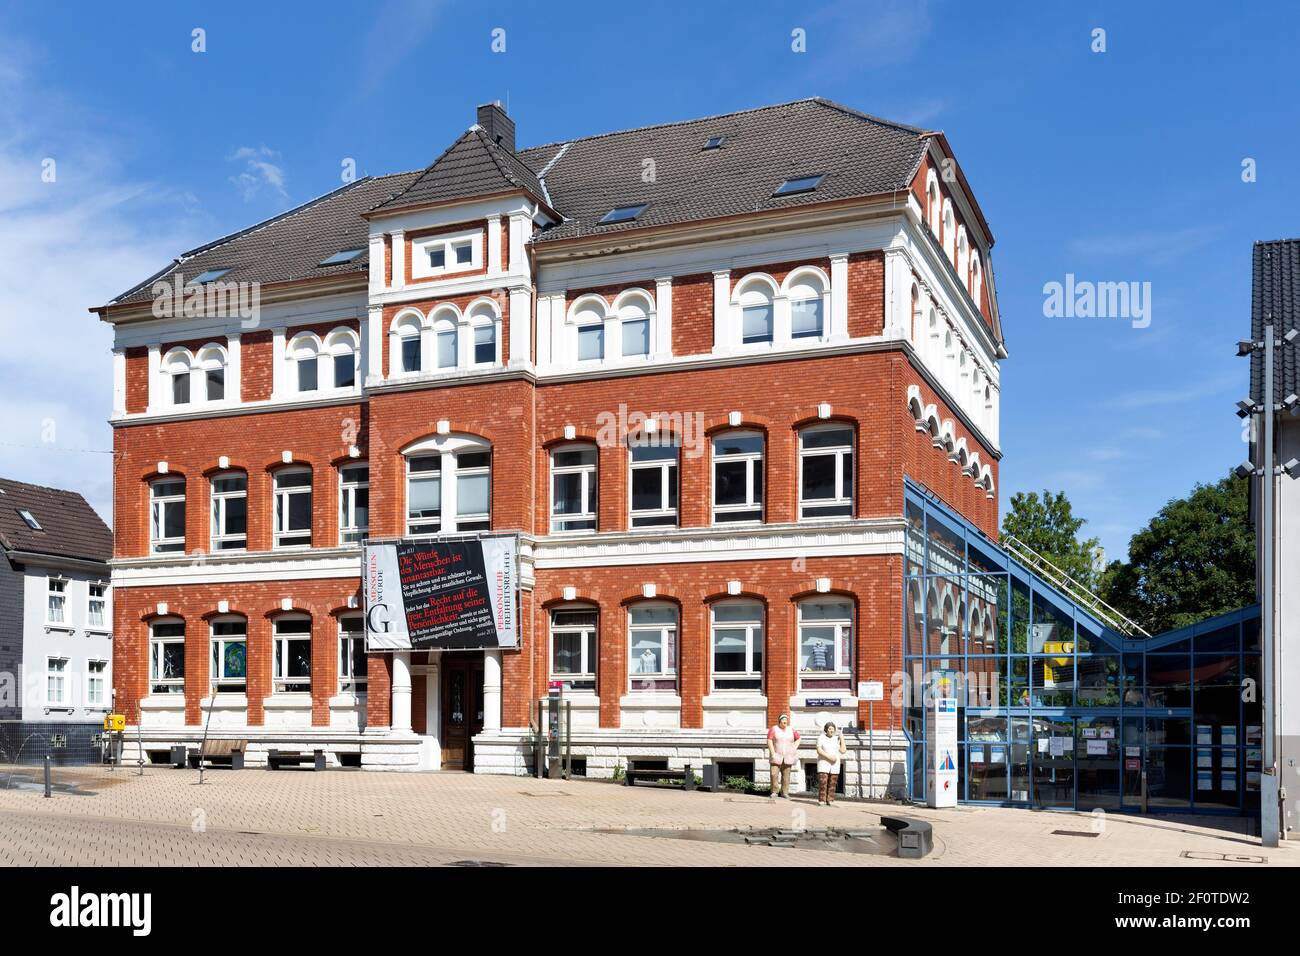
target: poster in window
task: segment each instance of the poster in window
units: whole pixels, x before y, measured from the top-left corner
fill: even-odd
[[[474,539],[368,542],[363,551],[363,589],[365,601],[366,642],[368,650],[479,649],[518,647],[518,574],[517,539],[513,536],[487,536]]]

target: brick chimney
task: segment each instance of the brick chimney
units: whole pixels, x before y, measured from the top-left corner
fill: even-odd
[[[477,124],[484,129],[489,139],[511,152],[515,152],[515,124],[508,116],[500,101],[494,101],[488,104],[480,105],[477,109]]]

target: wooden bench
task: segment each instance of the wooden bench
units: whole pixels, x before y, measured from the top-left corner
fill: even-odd
[[[894,833],[898,841],[898,857],[903,858],[922,858],[933,850],[933,837],[932,826],[928,822],[908,817],[891,817],[881,816],[881,824]]]
[[[628,769],[625,773],[625,786],[634,786],[638,780],[655,782],[661,780],[680,781],[682,790],[696,790],[695,777],[689,764],[682,770],[652,769]]]
[[[231,769],[243,769],[245,756],[247,749],[248,740],[228,739],[216,739],[203,742],[199,748],[188,751],[188,763],[191,768],[197,768],[204,762],[211,766],[227,766]]]
[[[298,766],[304,763],[311,763],[312,771],[322,771],[326,769],[325,753],[323,749],[316,749],[310,752],[298,751],[283,751],[272,749],[268,751],[267,766],[269,770],[275,770],[288,765]]]

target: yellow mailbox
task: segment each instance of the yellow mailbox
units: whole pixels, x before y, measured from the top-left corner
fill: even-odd
[[[125,716],[122,714],[109,714],[104,717],[103,730],[110,732],[125,732]]]

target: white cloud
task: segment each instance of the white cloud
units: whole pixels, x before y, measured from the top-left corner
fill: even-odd
[[[195,244],[185,224],[185,198],[154,183],[135,181],[124,173],[119,158],[132,134],[125,130],[120,139],[90,131],[101,127],[100,118],[87,114],[52,88],[38,88],[26,77],[39,75],[40,55],[5,38],[0,47],[0,182],[0,365],[0,474],[14,479],[80,491],[108,522],[111,517],[112,437],[107,420],[112,405],[111,329],[87,311],[155,272],[181,250]],[[42,160],[54,159],[55,181],[42,182]]]
[[[1128,261],[1136,260],[1153,265],[1167,265],[1210,243],[1220,229],[1212,226],[1196,226],[1176,230],[1129,232],[1075,239],[1070,242],[1068,248],[1072,254],[1092,258],[1119,258]]]
[[[229,158],[233,161],[244,161],[244,170],[229,179],[236,186],[245,202],[249,202],[261,192],[263,187],[268,187],[281,198],[288,199],[283,168],[278,162],[281,158],[280,154],[264,145],[256,147],[243,146],[237,149]]]

